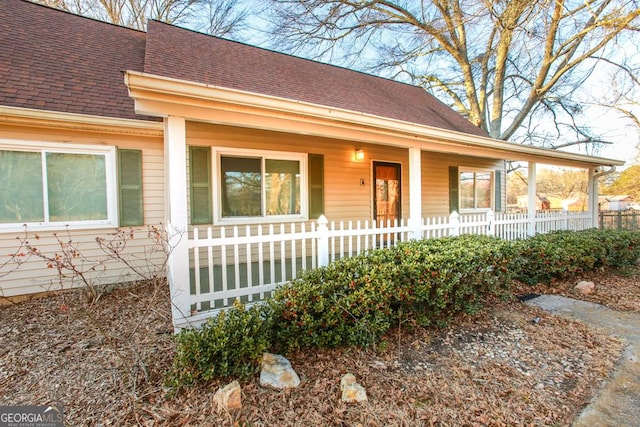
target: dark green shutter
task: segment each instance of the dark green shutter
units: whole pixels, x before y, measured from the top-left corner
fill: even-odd
[[[502,170],[496,170],[494,175],[495,183],[495,201],[494,212],[502,212]]]
[[[317,219],[320,215],[324,214],[324,156],[319,154],[308,154],[308,182],[309,204],[309,219]]]
[[[211,176],[211,156],[209,147],[189,147],[189,163],[190,167],[189,171],[190,181],[190,204],[191,224],[212,224],[212,207]]]
[[[450,213],[455,211],[458,212],[459,210],[459,174],[457,166],[449,166],[449,191]]]
[[[120,226],[138,226],[144,224],[143,195],[142,166],[142,151],[130,149],[118,149],[118,173],[119,195],[119,220]]]

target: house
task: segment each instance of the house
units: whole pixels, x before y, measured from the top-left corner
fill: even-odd
[[[170,232],[171,255],[167,274],[171,287],[176,327],[201,319],[204,312],[223,307],[238,295],[250,301],[264,297],[276,285],[299,271],[378,245],[389,245],[399,239],[426,237],[472,225],[477,232],[516,232],[511,228],[517,221],[529,235],[542,229],[533,210],[517,219],[502,219],[505,203],[505,160],[529,161],[530,201],[535,197],[535,164],[540,163],[584,168],[590,171],[591,200],[597,200],[597,177],[602,166],[617,166],[624,162],[518,145],[493,139],[419,87],[214,37],[154,21],[142,32],[111,25],[21,0],[3,0],[0,15],[0,253],[10,253],[25,230],[38,234],[41,249],[56,251],[55,233],[64,233],[82,247],[84,255],[100,257],[94,238],[122,226],[144,230],[147,225],[165,224]],[[35,259],[2,279],[2,295],[10,297],[61,287],[43,265]],[[135,279],[129,270],[109,264],[96,279],[104,283]],[[595,201],[585,216],[544,223],[565,227],[575,219],[578,228],[597,225]],[[129,251],[144,251],[150,242],[141,238],[132,242]]]
[[[582,194],[580,194],[576,197],[566,199],[541,193],[536,194],[536,210],[561,210],[584,211],[586,207],[586,202]],[[521,195],[517,197],[517,209],[522,212],[528,211],[528,195]]]
[[[615,196],[604,196],[605,199],[603,204],[601,205],[601,209],[604,210],[620,211],[627,210],[634,200],[632,196],[626,195],[619,195]]]
[[[561,200],[557,198],[550,198],[543,194],[536,194],[535,203],[536,210],[549,210],[555,208],[560,204]],[[517,209],[523,212],[527,211],[528,207],[528,202],[529,198],[527,194],[517,196]]]

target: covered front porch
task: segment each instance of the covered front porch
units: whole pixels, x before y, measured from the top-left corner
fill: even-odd
[[[423,218],[416,229],[403,220],[392,223],[330,221],[322,215],[316,222],[247,227],[193,228],[186,241],[190,271],[189,288],[181,291],[190,295],[189,317],[176,326],[181,327],[199,323],[218,311],[231,305],[236,298],[246,303],[259,301],[269,296],[276,287],[293,279],[301,271],[325,265],[340,258],[354,256],[369,250],[391,246],[399,242],[415,238],[425,239],[464,234],[477,234],[494,236],[510,240],[524,238],[534,233],[544,233],[556,230],[580,230],[593,227],[590,212],[536,212],[531,218],[527,215],[488,212],[461,216],[456,211],[448,216]]]
[[[333,260],[403,241],[469,233],[493,235],[508,239],[515,239],[559,229],[578,230],[597,226],[597,179],[603,165],[614,166],[622,162],[511,144],[484,137],[338,109],[137,73],[127,73],[127,83],[138,113],[163,117],[164,129],[166,224],[171,237],[168,270],[175,328],[195,325],[229,305],[238,297],[249,303],[263,299],[277,286],[295,277],[300,271],[325,265]],[[194,222],[193,162],[191,157],[193,145],[209,149],[203,159],[220,170],[225,159],[245,157],[258,158],[271,149],[286,153],[285,159],[299,159],[297,172],[302,178],[302,207],[291,210],[292,219],[267,217],[263,205],[262,218],[239,218],[225,215],[220,182],[201,185],[205,194],[213,194],[208,211],[214,213],[205,222]],[[583,168],[589,173],[589,209],[583,212],[536,212],[536,167],[539,163]],[[528,163],[528,209],[525,213],[511,214],[505,212],[505,159]],[[398,198],[398,215],[378,216],[376,175],[372,173],[377,165],[398,165],[397,181],[403,183]],[[324,202],[317,218],[311,205],[314,190],[304,177],[311,167],[310,154],[323,150],[325,157],[324,179],[334,184],[324,186]],[[481,176],[491,193],[480,203],[478,194],[472,194],[471,203],[463,200],[459,184],[464,172],[474,181]],[[363,150],[365,159],[358,158]]]

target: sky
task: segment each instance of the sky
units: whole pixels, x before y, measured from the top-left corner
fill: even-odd
[[[589,110],[588,114],[592,119],[592,126],[596,132],[603,135],[604,139],[615,143],[602,148],[600,155],[602,157],[625,161],[629,165],[638,154],[638,145],[640,141],[640,129],[632,127],[629,120],[621,118],[621,114],[615,110],[611,109],[598,108]],[[640,117],[640,109],[636,109],[636,114]]]

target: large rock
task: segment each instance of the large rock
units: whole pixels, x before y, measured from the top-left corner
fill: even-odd
[[[215,394],[213,400],[216,405],[218,411],[229,411],[233,409],[242,409],[241,396],[241,388],[238,381],[234,381],[226,386],[220,388]]]
[[[587,281],[580,281],[575,287],[574,289],[578,292],[584,295],[587,295],[592,294],[595,290],[595,285],[593,282]]]
[[[292,367],[290,362],[284,356],[269,353],[265,353],[262,358],[262,362],[260,378],[260,386],[267,387],[279,390],[287,388],[296,388],[300,383],[299,377]]]
[[[365,402],[368,400],[367,396],[366,391],[363,386],[362,386],[356,382],[356,377],[350,373],[346,373],[341,379],[341,385],[342,395],[341,400],[346,403],[356,403]]]

